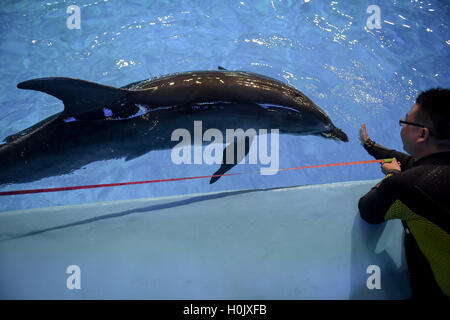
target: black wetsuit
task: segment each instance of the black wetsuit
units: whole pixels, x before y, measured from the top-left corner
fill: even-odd
[[[412,298],[425,298],[430,299],[450,297],[450,152],[435,153],[415,161],[409,155],[393,150],[386,149],[370,140],[364,146],[368,153],[378,159],[395,157],[401,164],[401,172],[397,171],[389,172],[385,178],[360,199],[359,204],[360,215],[367,222],[377,224],[390,219],[401,219],[405,230],[405,251],[409,270],[412,293]]]

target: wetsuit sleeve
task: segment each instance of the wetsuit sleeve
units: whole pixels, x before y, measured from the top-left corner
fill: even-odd
[[[400,194],[404,189],[405,185],[402,181],[402,176],[404,176],[395,170],[388,173],[385,178],[376,185],[364,196],[360,200],[358,204],[361,217],[366,221],[370,223],[376,224],[384,222],[386,219],[386,214],[394,202],[399,198]],[[413,158],[407,154],[392,149],[388,149],[378,144],[372,140],[368,139],[363,145],[368,153],[377,159],[391,158],[395,157],[401,164],[401,168],[402,172],[407,169],[411,168],[413,164]]]
[[[363,145],[367,152],[371,155],[376,159],[380,159],[391,158],[395,157],[401,164],[402,168],[410,168],[412,165],[412,157],[407,154],[391,149],[387,149],[387,148],[378,144],[372,140],[368,139]]]
[[[377,224],[384,222],[386,220],[385,216],[391,206],[399,197],[399,193],[401,189],[399,181],[400,173],[393,172],[389,174],[379,183],[375,186],[364,196],[359,200],[358,207],[362,218],[368,223]]]

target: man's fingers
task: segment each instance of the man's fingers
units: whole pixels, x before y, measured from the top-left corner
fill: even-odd
[[[367,133],[365,123],[362,123],[361,128],[361,134],[364,140],[367,140],[369,137]]]

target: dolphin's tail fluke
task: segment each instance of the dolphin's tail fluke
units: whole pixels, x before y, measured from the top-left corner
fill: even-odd
[[[52,77],[48,78],[42,78],[25,81],[18,84],[17,87],[21,89],[37,90],[51,95],[63,101],[65,107],[62,116],[75,115],[95,110],[101,107],[120,100],[125,99],[130,92],[126,90],[77,79],[60,77]]]

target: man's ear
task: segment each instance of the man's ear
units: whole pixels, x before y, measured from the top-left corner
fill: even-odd
[[[422,128],[421,131],[420,139],[425,140],[429,137],[430,133],[428,128]]]

